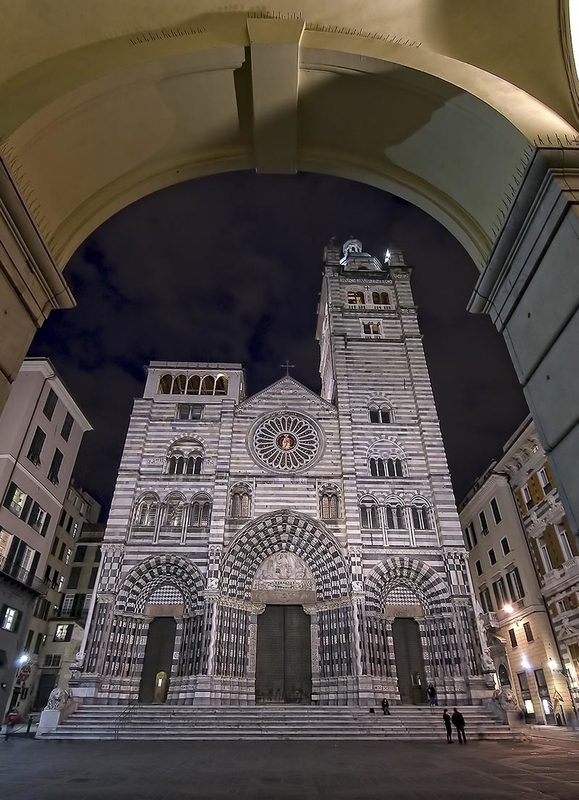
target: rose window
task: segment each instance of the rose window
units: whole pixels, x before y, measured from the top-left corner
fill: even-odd
[[[260,461],[270,468],[288,471],[302,469],[311,463],[317,455],[320,445],[320,435],[310,420],[295,414],[287,413],[278,413],[267,418],[258,424],[253,434],[252,444],[255,454]]]

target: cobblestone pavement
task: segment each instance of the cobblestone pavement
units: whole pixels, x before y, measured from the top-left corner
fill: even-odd
[[[0,741],[0,783],[2,796],[14,800],[257,800],[507,800],[577,800],[579,796],[579,745],[574,741],[472,742],[465,746],[420,742],[263,742],[45,742],[22,739]]]

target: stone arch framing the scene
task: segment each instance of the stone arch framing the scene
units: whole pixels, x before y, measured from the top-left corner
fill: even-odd
[[[141,613],[146,598],[154,589],[163,584],[169,583],[175,585],[183,596],[185,614],[194,612],[204,588],[204,581],[197,567],[190,561],[180,556],[173,554],[162,554],[147,558],[128,573],[123,582],[117,598],[117,610],[135,613]]]
[[[409,557],[389,557],[377,565],[367,577],[365,583],[366,606],[368,610],[378,613],[384,613],[384,601],[388,593],[397,586],[402,585],[414,590],[421,601],[427,613],[449,611],[450,601],[449,591],[442,578],[425,562]]]
[[[294,553],[302,558],[311,570],[315,580],[318,600],[329,600],[349,595],[349,572],[343,555],[337,542],[323,527],[304,516],[288,510],[283,510],[276,513],[263,516],[249,525],[233,540],[224,556],[221,585],[223,594],[242,600],[249,600],[254,576],[258,567],[269,555],[282,550]]]

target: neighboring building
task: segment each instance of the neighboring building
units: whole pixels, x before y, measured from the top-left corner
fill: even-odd
[[[576,591],[579,587],[575,539],[566,532],[564,515],[545,455],[532,422],[528,419],[505,446],[503,455],[473,486],[459,506],[460,518],[469,555],[469,567],[500,686],[513,689],[529,722],[553,724],[564,720],[576,701],[576,671],[573,662],[573,643],[578,641],[579,628],[568,631],[568,644],[561,635],[563,622],[570,628],[579,613]],[[552,624],[558,617],[561,621],[557,638]]]
[[[56,594],[52,603],[40,600],[34,609],[28,639],[34,650],[30,680],[34,710],[42,710],[52,690],[56,685],[67,688],[69,676],[69,667],[79,649],[83,634],[82,624],[90,601],[90,595],[82,597],[75,594],[79,587],[85,587],[96,579],[96,566],[88,560],[94,556],[97,545],[88,545],[89,558],[85,558],[87,551],[86,539],[95,535],[87,532],[100,527],[96,524],[102,507],[86,492],[72,483],[67,492],[48,560],[46,577]],[[70,623],[71,616],[75,618],[76,626]]]
[[[135,401],[105,536],[96,604],[75,692],[89,702],[116,704],[165,698],[171,703],[238,704],[293,702],[328,704],[376,704],[385,696],[395,703],[424,703],[428,682],[436,684],[440,701],[455,704],[478,702],[486,693],[466,571],[466,557],[410,286],[411,271],[397,251],[385,267],[352,239],[342,247],[328,246],[318,318],[322,384],[321,398],[288,376],[247,400],[241,364],[152,362],[142,398]]]
[[[24,712],[33,700],[35,659],[28,660],[17,672],[18,663],[24,661],[27,654],[38,655],[46,632],[46,619],[58,606],[66,578],[66,565],[51,552],[82,436],[92,428],[47,359],[27,359],[20,370],[0,419],[0,687],[0,714],[9,706],[17,705]]]

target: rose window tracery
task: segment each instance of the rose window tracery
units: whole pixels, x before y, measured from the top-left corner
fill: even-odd
[[[270,468],[286,471],[298,470],[308,466],[315,458],[319,451],[320,445],[320,436],[315,426],[309,419],[293,413],[277,413],[260,422],[255,429],[252,438],[252,448],[258,460]]]

